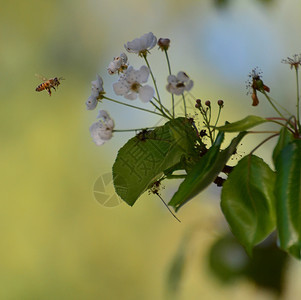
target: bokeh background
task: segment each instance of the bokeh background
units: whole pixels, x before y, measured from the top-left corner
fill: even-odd
[[[151,31],[158,37],[171,38],[170,58],[173,72],[186,71],[194,81],[193,96],[214,102],[221,98],[226,102],[221,121],[234,121],[249,114],[273,116],[273,112],[263,98],[258,108],[252,107],[250,96],[246,96],[245,82],[251,69],[257,66],[263,71],[264,82],[271,88],[272,96],[289,109],[295,109],[295,77],[288,67],[280,63],[281,59],[301,51],[301,4],[299,0],[241,1],[185,0],[107,1],[103,0],[1,1],[0,18],[0,130],[1,201],[0,299],[163,299],[167,297],[167,277],[182,244],[186,246],[185,265],[177,290],[178,299],[272,299],[274,295],[244,278],[231,285],[221,284],[208,268],[208,252],[211,245],[228,230],[219,208],[219,190],[212,186],[183,208],[178,215],[182,223],[176,222],[157,197],[145,195],[131,208],[124,204],[111,208],[100,205],[93,195],[94,184],[97,179],[110,171],[118,150],[134,133],[116,133],[113,139],[100,148],[92,142],[88,128],[95,120],[98,111],[86,111],[85,104],[97,72],[103,77],[108,96],[114,97],[111,85],[117,78],[110,77],[106,71],[107,64],[123,50],[124,43]],[[159,122],[156,117],[111,103],[105,102],[99,106],[109,111],[119,129],[147,127]],[[283,299],[298,299],[301,295],[299,283],[301,276],[300,263],[291,259],[286,266]],[[163,53],[154,49],[149,58],[163,98],[168,98],[165,90],[167,71]],[[62,76],[66,79],[50,98],[46,92],[37,93],[34,88],[41,82],[33,75],[37,73],[47,77]],[[246,140],[239,150],[241,156],[261,141],[261,137]],[[270,161],[268,153],[274,143],[270,142],[256,152]],[[175,190],[175,186],[167,185],[163,193],[166,202]],[[137,68],[143,62],[132,54],[128,59]],[[107,193],[114,193],[109,185]]]

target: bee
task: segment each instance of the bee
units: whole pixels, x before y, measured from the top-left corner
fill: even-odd
[[[61,78],[56,77],[48,79],[39,75],[35,75],[38,77],[44,81],[44,82],[37,86],[37,88],[35,90],[38,92],[45,90],[48,92],[49,96],[51,96],[51,89],[52,87],[55,91],[57,89],[54,87],[58,87],[60,84],[60,80],[64,80],[64,78],[60,77]]]

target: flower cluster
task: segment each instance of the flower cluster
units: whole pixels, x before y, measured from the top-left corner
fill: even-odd
[[[290,225],[299,224],[301,216],[299,209],[300,196],[299,187],[295,183],[300,183],[301,162],[300,158],[301,140],[300,95],[298,70],[301,65],[301,54],[290,57],[282,61],[295,70],[297,92],[296,115],[292,114],[269,95],[270,89],[263,81],[261,71],[257,68],[253,69],[249,75],[247,87],[253,101],[252,105],[256,106],[260,103],[257,94],[261,93],[275,110],[278,116],[265,118],[254,115],[250,115],[236,122],[218,126],[225,101],[221,99],[215,101],[197,99],[190,92],[194,84],[185,71],[172,74],[168,53],[171,41],[167,38],[158,39],[150,32],[123,45],[127,52],[137,54],[146,64],[135,68],[129,63],[127,55],[122,52],[111,61],[107,68],[108,75],[117,75],[118,79],[113,84],[113,90],[117,96],[123,96],[124,102],[109,98],[104,91],[102,78],[98,75],[92,83],[91,94],[86,102],[87,110],[94,110],[99,102],[105,100],[160,116],[166,123],[162,126],[115,130],[115,123],[106,110],[100,110],[95,123],[90,126],[90,133],[95,144],[101,146],[113,137],[114,133],[124,131],[135,131],[136,135],[119,151],[113,167],[113,181],[116,192],[131,207],[146,190],[160,198],[164,204],[175,218],[180,221],[168,207],[173,207],[176,211],[212,183],[223,188],[221,203],[222,210],[234,234],[250,254],[253,247],[260,243],[276,229],[280,247],[297,258],[301,260],[301,229]],[[148,59],[151,50],[157,45],[166,59],[167,81],[163,85],[169,93],[168,97],[171,105],[167,106],[160,96],[158,87]],[[231,156],[235,155],[242,139],[256,133],[270,134],[234,166],[227,165]],[[278,140],[272,154],[274,170],[262,159],[253,153],[266,142],[278,136]],[[169,202],[165,203],[160,192],[162,181],[171,179],[182,179],[180,187]],[[251,130],[255,126],[272,121],[280,126],[279,130]],[[193,117],[187,114],[186,96],[195,98]],[[236,193],[233,199],[235,189],[248,185],[250,194]],[[235,136],[225,148],[223,143],[227,133],[235,133]],[[259,214],[252,208],[265,206],[265,211]],[[256,176],[244,176],[250,167]],[[245,214],[241,215],[241,206],[251,218],[244,220]],[[141,101],[140,106],[131,105],[138,97]],[[255,239],[250,240],[246,238],[250,233],[250,228]],[[134,170],[139,172],[139,180],[132,174]],[[175,104],[175,96],[180,96],[178,101],[179,107]],[[258,227],[258,220],[263,224],[264,230]],[[276,209],[283,204],[289,209]],[[202,119],[202,123],[195,120],[199,115]],[[147,84],[150,77],[153,85]],[[290,182],[286,179],[290,176]]]
[[[103,87],[103,79],[98,75],[95,81],[92,81],[92,90],[90,95],[86,102],[86,108],[89,110],[94,110],[99,102],[104,99],[123,105],[138,109],[162,116],[168,119],[175,118],[174,95],[180,95],[183,97],[186,115],[186,106],[184,93],[190,91],[193,86],[193,82],[185,72],[178,72],[177,76],[171,74],[169,60],[167,54],[171,41],[167,38],[160,38],[158,41],[156,37],[152,32],[150,32],[123,45],[127,52],[137,54],[145,60],[146,64],[137,69],[129,64],[127,55],[122,52],[109,63],[107,70],[110,75],[118,74],[119,78],[113,85],[113,90],[117,96],[122,96],[128,100],[136,100],[138,97],[144,104],[149,103],[153,106],[154,110],[139,107],[115,100],[107,97]],[[151,49],[158,45],[161,50],[165,52],[167,59],[169,74],[167,78],[166,90],[172,94],[172,112],[165,107],[161,100],[156,82],[151,70],[147,57]],[[113,131],[119,131],[114,129],[114,122],[105,111],[101,110],[98,116],[101,119],[89,128],[94,142],[98,145],[102,145],[106,141],[111,139]],[[153,82],[153,86],[147,84],[150,74]]]

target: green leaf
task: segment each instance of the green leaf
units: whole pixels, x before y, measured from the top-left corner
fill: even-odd
[[[267,119],[257,116],[251,115],[239,121],[231,123],[229,123],[223,126],[217,127],[216,129],[220,131],[229,132],[240,132],[245,131],[253,127],[268,121]]]
[[[222,170],[228,160],[235,150],[241,139],[245,136],[246,132],[240,133],[237,137],[232,140],[230,144],[224,151],[220,151],[221,142],[222,144],[224,137],[224,132],[219,132],[215,142],[205,155],[198,161],[192,169],[187,175],[185,179],[180,185],[178,191],[174,195],[168,205],[175,207],[176,211],[183,205],[203,190],[215,180],[218,175]]]
[[[285,146],[286,146],[293,140],[293,136],[291,132],[285,127],[283,127],[280,131],[280,132],[277,144],[274,149],[272,157],[273,158],[274,166],[276,163],[276,159],[279,154]]]
[[[154,181],[162,176],[165,170],[172,170],[178,168],[180,162],[183,155],[187,155],[188,149],[194,149],[194,144],[196,143],[197,135],[189,120],[185,118],[177,118],[166,123],[166,124],[151,131],[145,132],[142,137],[134,137],[127,142],[119,151],[113,167],[113,179],[116,192],[126,203],[132,206],[143,192],[145,192]],[[177,136],[175,138],[175,132],[177,132]],[[192,139],[194,135],[195,140]]]
[[[195,155],[194,147],[191,147],[191,145],[195,145],[197,139],[199,145],[199,149],[201,150],[205,150],[205,146],[199,138],[196,131],[194,128],[190,119],[182,118],[177,118],[183,121],[179,122],[175,121],[177,122],[170,121],[172,122],[171,126],[169,126],[170,133],[172,137],[176,144],[186,152],[192,154],[190,155]],[[185,142],[183,144],[183,140],[184,138]],[[185,134],[185,136],[182,135]]]
[[[301,260],[301,140],[296,140],[284,147],[276,159],[276,169],[277,173],[275,189],[277,216],[277,224],[279,237],[280,247],[295,257]]]
[[[256,156],[247,156],[241,159],[229,176],[223,186],[221,197],[221,208],[230,226],[231,230],[250,255],[253,247],[267,237],[275,228],[276,221],[275,212],[275,201],[274,192],[275,174],[264,161]]]
[[[187,141],[183,144],[183,125],[179,123],[178,124],[174,124],[174,126],[170,126],[170,130],[171,134],[178,146],[182,149],[186,156],[183,155],[181,159],[181,169],[186,171],[188,173],[195,164],[200,158],[200,153],[205,153],[207,150],[205,145],[197,135],[196,130],[192,130],[188,127],[190,130],[185,130],[185,135],[184,139]],[[186,119],[191,125],[192,125],[190,119]]]

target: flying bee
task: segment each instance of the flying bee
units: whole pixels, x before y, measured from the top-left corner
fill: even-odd
[[[64,78],[60,77],[61,78],[56,77],[48,79],[39,75],[35,75],[38,77],[42,80],[45,81],[36,87],[38,88],[34,89],[39,92],[45,90],[48,92],[49,96],[51,96],[51,89],[52,87],[55,91],[57,89],[54,87],[58,87],[60,84],[60,80],[64,80]]]

